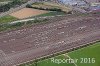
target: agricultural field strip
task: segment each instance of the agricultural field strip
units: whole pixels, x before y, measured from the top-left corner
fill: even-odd
[[[34,21],[36,19],[46,19],[46,18],[50,19],[56,17],[54,16],[46,16],[42,17],[38,17],[25,19],[17,20],[18,21],[7,22],[7,24],[13,24],[21,22]],[[55,16],[60,16],[61,17],[63,15],[57,15]],[[4,24],[6,24],[5,22]]]
[[[23,63],[27,63],[27,62],[33,61],[33,60],[28,61]],[[80,47],[80,46],[77,46],[77,47]],[[72,48],[70,48],[71,50]],[[18,65],[20,65],[19,63]],[[85,44],[84,44],[85,45]],[[81,46],[82,46],[82,45]],[[75,47],[74,48],[75,48]],[[45,48],[44,48],[45,49]],[[21,63],[22,64],[22,63]]]
[[[63,5],[51,2],[43,2],[39,4],[35,4],[31,5],[34,7],[43,8],[56,8],[60,9],[58,8],[63,9],[61,10],[66,12],[67,10],[67,12],[72,10],[73,9],[68,6],[63,6]],[[43,4],[42,5],[42,3],[43,3]]]
[[[97,42],[96,44],[95,42],[91,42],[91,43],[94,43],[94,44],[87,47],[84,47],[84,48],[80,48],[81,49],[75,50],[75,51],[68,52],[69,53],[61,54],[61,55],[58,55],[53,57],[51,57],[56,59],[56,58],[59,58],[60,56],[65,56],[66,58],[69,58],[69,57],[72,59],[69,55],[69,54],[77,52],[80,50],[84,51],[84,49],[89,48],[89,49],[93,49],[97,47],[100,46],[99,44],[100,44],[100,42],[99,43]],[[49,61],[51,58],[47,58],[48,59],[41,60],[37,62],[38,65],[41,63],[43,64],[45,63],[45,61],[47,62],[48,65],[49,63],[54,64],[50,62]],[[27,63],[25,63],[25,65],[34,65],[34,60],[33,63],[29,63],[27,62]],[[76,66],[79,66],[76,64]],[[61,60],[62,58],[60,58]],[[31,60],[30,62],[32,62]],[[94,51],[93,51],[94,52]],[[91,55],[90,55],[91,56]],[[69,57],[68,56],[69,56]],[[28,64],[27,63],[28,63]]]
[[[37,34],[40,35],[42,33],[43,35],[49,32],[55,31],[56,29],[54,29],[52,31],[47,29],[53,28],[57,26],[58,27],[64,24],[71,24],[74,21],[72,19],[68,19],[68,20],[62,20],[62,22],[59,21],[57,25],[56,23],[50,24],[46,26],[43,26],[43,27],[38,27],[38,29],[43,29],[43,28],[47,28],[45,29],[46,31],[43,32],[40,32],[40,33],[35,33],[35,34],[29,35],[27,37],[29,36],[29,37],[33,35],[37,35]],[[2,39],[3,37],[10,36],[10,37],[17,34],[18,33],[21,34],[21,35],[25,33],[26,30],[29,30],[29,32],[28,33],[30,33],[36,29],[37,29],[37,28],[34,27],[34,28],[31,28],[31,29],[23,29],[23,30],[18,30],[18,31],[10,32],[10,33],[8,33],[5,35],[0,36],[0,39]],[[78,21],[76,19],[74,20],[76,22]],[[71,22],[69,22],[70,20]],[[67,27],[66,25],[65,27]],[[72,21],[71,20],[72,20]],[[76,20],[76,21],[75,20]],[[76,29],[77,30],[77,29]],[[9,40],[10,40],[10,39]]]
[[[95,35],[91,37],[91,38],[98,34],[98,31],[96,34],[96,32],[92,34]],[[44,47],[46,51],[49,49],[48,47],[46,47],[48,48]],[[92,36],[90,34],[88,35],[89,34],[85,35],[87,39],[87,35],[90,36]],[[73,42],[73,40],[76,41],[76,39],[72,39]],[[56,47],[51,47],[51,49],[54,48]],[[59,46],[55,48],[61,47]],[[79,40],[77,41],[80,41],[80,37]],[[57,43],[62,43],[60,42],[59,42]],[[41,50],[43,50],[42,47]],[[69,43],[72,41],[68,42]],[[95,28],[91,28],[93,29]],[[98,26],[98,28],[99,28],[99,27]],[[64,27],[64,29],[65,29],[65,28]],[[81,29],[82,29],[82,28],[81,27]],[[89,29],[90,31],[90,28]],[[97,28],[96,27],[96,29],[97,29]],[[92,31],[93,31],[94,30],[92,30]],[[81,36],[81,38],[82,38],[82,37]],[[38,49],[39,49],[39,48],[38,47]],[[59,48],[59,50],[60,50],[60,49]],[[51,50],[50,49],[50,51],[51,51]]]

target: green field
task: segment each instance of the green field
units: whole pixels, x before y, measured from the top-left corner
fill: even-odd
[[[0,18],[0,24],[10,22],[17,20],[18,20],[18,19],[9,15],[5,16]]]
[[[77,58],[80,61],[77,63],[77,66],[100,66],[100,42],[97,43],[95,45],[91,45],[92,46],[86,47],[87,48],[80,49],[73,52],[70,52],[68,55],[69,55],[71,58]],[[87,58],[88,59],[88,61],[86,61],[81,63],[82,59],[84,59]],[[89,60],[89,59],[91,59]],[[93,59],[94,58],[94,59]],[[93,63],[92,63],[93,62]]]
[[[58,61],[54,62],[50,59],[46,60],[45,60],[38,62],[37,66],[74,66],[74,64],[66,63],[58,63]],[[65,59],[63,58],[68,59],[63,55],[62,55],[60,56],[54,57],[54,59]]]
[[[65,54],[58,56],[54,57],[54,59],[68,59],[70,57],[72,59],[78,59],[77,63],[73,64],[74,63],[70,64],[72,63],[60,63],[60,64],[52,62],[50,57],[50,59],[47,59],[37,62],[24,64],[19,66],[100,66],[100,42],[97,43],[94,43],[96,44],[80,49],[72,52],[68,52],[70,53],[63,55]],[[87,58],[84,63],[79,63],[81,62],[80,58],[85,58],[83,59]],[[89,61],[86,61],[87,60]]]

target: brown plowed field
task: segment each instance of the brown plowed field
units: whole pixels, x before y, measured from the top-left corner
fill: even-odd
[[[39,15],[45,13],[49,12],[48,11],[40,10],[29,8],[24,8],[11,14],[10,15],[15,17],[19,19],[27,18],[33,16]]]
[[[44,24],[32,26],[32,27],[22,29],[8,32],[0,34],[0,66],[13,66],[22,63],[38,58],[49,55],[62,51],[66,50],[67,51],[74,49],[79,48],[82,46],[84,46],[84,47],[90,43],[94,42],[95,41],[100,40],[100,16],[99,14],[97,15],[88,16],[82,17],[74,16],[70,18],[67,18],[70,16],[60,17],[56,17],[52,19],[51,18],[51,23]]]

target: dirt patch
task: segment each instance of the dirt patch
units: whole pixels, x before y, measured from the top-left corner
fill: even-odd
[[[36,16],[44,13],[48,13],[48,11],[40,10],[29,8],[24,8],[20,10],[11,14],[10,15],[19,19],[27,18],[32,16]]]

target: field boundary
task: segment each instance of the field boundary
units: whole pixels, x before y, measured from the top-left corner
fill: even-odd
[[[15,65],[13,66],[19,66],[23,64],[24,64],[35,61],[36,60],[43,60],[47,58],[52,58],[50,57],[62,54],[65,54],[67,52],[72,52],[72,51],[80,49],[88,46],[93,45],[98,42],[100,42],[100,40],[96,40],[91,42],[84,44],[86,45],[82,45],[72,48],[71,48],[67,50],[60,51],[49,55],[43,56],[39,58],[28,61]]]

